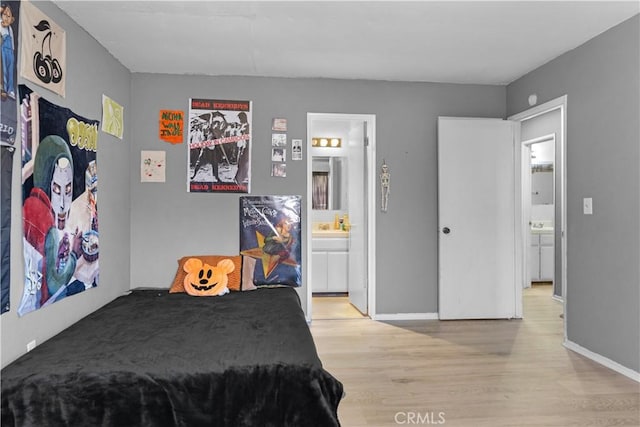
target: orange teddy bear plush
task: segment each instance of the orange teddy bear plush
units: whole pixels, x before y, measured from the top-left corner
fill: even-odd
[[[221,296],[229,292],[228,285],[228,274],[235,270],[235,266],[232,260],[228,259],[223,259],[215,266],[204,263],[199,259],[195,258],[191,258],[186,261],[183,267],[187,274],[184,280],[184,289],[189,295],[196,296]]]

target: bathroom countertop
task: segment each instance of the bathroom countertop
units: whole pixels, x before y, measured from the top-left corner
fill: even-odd
[[[554,233],[554,229],[553,225],[547,222],[534,222],[533,224],[532,222],[530,229],[532,234],[552,234]]]
[[[346,238],[349,236],[349,232],[347,231],[331,229],[327,230],[318,230],[314,229],[312,232],[312,238]]]

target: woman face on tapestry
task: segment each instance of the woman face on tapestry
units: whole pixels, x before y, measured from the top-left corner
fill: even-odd
[[[62,157],[55,162],[51,184],[51,206],[56,219],[57,228],[62,231],[65,227],[69,215],[72,201],[73,187],[73,169],[72,164],[68,158]]]

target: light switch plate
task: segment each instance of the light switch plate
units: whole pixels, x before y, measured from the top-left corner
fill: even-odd
[[[592,215],[593,213],[593,203],[592,198],[584,198],[583,201],[583,211],[584,215]]]

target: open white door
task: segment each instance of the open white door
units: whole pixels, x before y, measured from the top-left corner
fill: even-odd
[[[351,227],[349,237],[349,270],[348,291],[350,303],[362,313],[367,315],[367,296],[368,292],[367,271],[367,206],[366,202],[367,188],[367,167],[366,156],[367,152],[366,133],[366,122],[356,121],[351,127],[348,144],[348,196],[350,223]]]
[[[516,276],[516,260],[521,251],[516,246],[516,222],[519,226],[520,200],[516,196],[515,180],[516,162],[515,150],[517,123],[498,119],[484,119],[440,117],[438,121],[438,203],[439,227],[439,319],[464,319],[513,318],[516,313],[516,301],[515,284],[521,285],[521,277]]]

